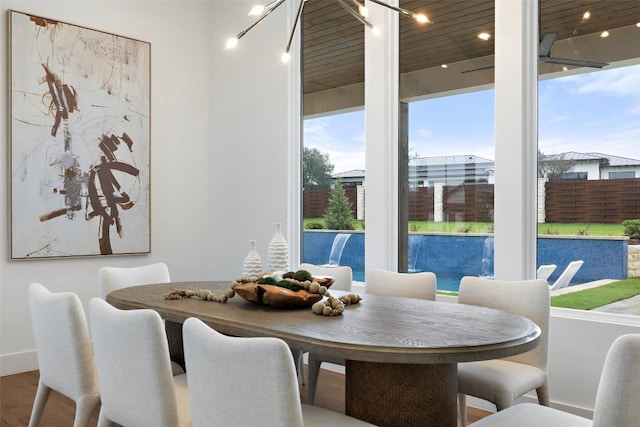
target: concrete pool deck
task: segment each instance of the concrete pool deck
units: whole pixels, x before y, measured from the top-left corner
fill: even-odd
[[[640,295],[639,295],[622,300],[616,302],[592,309],[591,311],[630,315],[640,315]],[[617,281],[617,280],[605,279],[578,285],[570,286],[562,289],[551,291],[552,296],[564,294],[596,287]]]

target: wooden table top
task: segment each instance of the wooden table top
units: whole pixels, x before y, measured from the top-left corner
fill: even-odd
[[[363,300],[358,304],[347,306],[342,316],[323,316],[313,314],[310,308],[281,309],[249,302],[237,295],[226,303],[219,303],[192,298],[180,300],[165,300],[164,295],[175,289],[208,289],[222,294],[231,282],[173,282],[163,284],[143,285],[116,290],[107,296],[107,301],[121,309],[147,308],[156,310],[167,321],[182,323],[187,317],[197,317],[221,333],[236,336],[274,336],[285,340],[291,347],[335,358],[370,362],[427,364],[460,362],[505,357],[528,351],[538,345],[540,330],[530,319],[493,309],[455,303],[362,294]],[[333,291],[335,297],[345,292]]]

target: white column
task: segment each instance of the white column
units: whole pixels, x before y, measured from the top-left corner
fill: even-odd
[[[365,217],[365,195],[366,193],[364,185],[359,185],[356,187],[357,191],[357,195],[356,199],[357,203],[356,212],[357,210],[356,219],[359,220],[363,220]]]
[[[369,9],[369,20],[380,29],[380,34],[375,36],[369,28],[365,32],[365,116],[366,148],[366,204],[365,215],[366,227],[365,250],[365,269],[378,268],[396,270],[398,262],[397,246],[398,238],[397,226],[398,216],[397,190],[398,186],[397,168],[398,150],[398,29],[398,13],[368,1],[365,6]],[[398,0],[388,2],[397,6]]]
[[[495,5],[495,150],[495,278],[501,280],[517,280],[535,277],[536,243],[536,224],[537,94],[537,67],[538,55],[537,2],[533,0],[522,1],[496,0]]]
[[[444,184],[440,183],[436,183],[434,186],[434,222],[444,222]]]
[[[538,178],[537,185],[537,223],[546,223],[546,186],[547,178]]]
[[[301,31],[297,30],[294,36],[289,64],[287,64],[288,92],[287,116],[289,121],[287,138],[288,154],[287,164],[288,168],[287,193],[287,216],[286,229],[283,231],[289,242],[289,266],[297,266],[301,260],[302,232],[302,215],[301,208],[302,204],[301,177],[301,162],[302,150],[301,143],[302,139],[301,86],[301,58],[300,37]],[[287,27],[292,26],[296,17],[297,5],[290,1],[287,5]]]

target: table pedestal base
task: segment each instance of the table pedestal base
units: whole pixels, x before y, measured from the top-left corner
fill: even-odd
[[[346,414],[379,426],[414,426],[455,427],[457,423],[457,364],[398,364],[378,363],[346,360]]]
[[[178,363],[184,370],[185,366],[183,344],[182,323],[178,323],[169,321],[165,321],[165,328],[168,342],[170,357],[171,361]]]

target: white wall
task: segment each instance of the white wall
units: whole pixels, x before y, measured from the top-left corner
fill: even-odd
[[[552,308],[550,327],[549,360],[548,367],[552,406],[573,412],[583,416],[591,417],[600,375],[606,354],[610,346],[619,335],[630,333],[640,333],[640,318],[636,316],[611,315],[606,313],[590,313],[583,311]]]
[[[210,160],[212,155],[210,87],[210,6],[208,2],[150,1],[48,1],[2,0],[0,6],[0,34],[7,34],[7,8],[151,42],[152,77],[151,160],[152,244],[151,255],[48,260],[8,261],[8,166],[7,95],[7,45],[3,43],[0,56],[0,83],[3,95],[0,107],[0,127],[4,132],[0,146],[2,169],[0,176],[0,312],[0,371],[2,375],[37,368],[26,289],[31,281],[39,281],[53,291],[72,291],[78,294],[85,305],[91,297],[97,296],[97,271],[103,265],[126,266],[162,261],[168,264],[173,278],[179,280],[213,279],[210,262],[219,247],[212,244],[211,225],[214,220]]]
[[[210,141],[212,148],[210,167],[212,174],[211,192],[213,204],[209,213],[213,233],[212,240],[214,256],[209,257],[209,275],[216,279],[232,279],[239,276],[243,259],[249,250],[249,240],[257,240],[257,248],[266,269],[268,244],[275,231],[274,223],[282,223],[284,237],[294,246],[293,223],[296,218],[293,207],[289,207],[290,187],[296,185],[295,181],[289,179],[291,157],[299,156],[299,135],[294,135],[295,144],[289,142],[291,130],[297,127],[293,124],[299,116],[299,101],[289,109],[290,96],[300,99],[297,94],[291,94],[288,82],[289,72],[296,67],[295,57],[290,64],[281,64],[280,57],[286,46],[289,34],[291,13],[287,6],[295,8],[297,2],[287,2],[241,39],[235,50],[223,52],[224,43],[230,36],[234,36],[254,20],[246,14],[255,2],[244,0],[214,2],[212,12],[211,47],[211,89],[212,123]],[[292,53],[298,49],[293,45]]]
[[[7,34],[7,10],[12,9],[150,42],[152,64],[151,175],[152,247],[150,255],[26,261],[9,261],[8,244],[0,245],[0,374],[5,375],[37,368],[26,289],[31,281],[39,281],[54,291],[72,291],[79,295],[85,306],[90,298],[97,295],[97,271],[103,265],[130,266],[161,261],[168,263],[173,280],[209,280],[232,279],[240,275],[243,258],[249,250],[249,239],[258,239],[258,250],[266,262],[268,242],[273,235],[276,221],[283,223],[284,237],[298,238],[291,230],[300,223],[291,204],[291,161],[298,155],[289,147],[297,103],[288,85],[290,69],[279,60],[287,40],[291,10],[283,6],[245,37],[236,52],[221,53],[227,36],[238,32],[252,21],[246,14],[251,1],[111,1],[107,0],[61,1],[1,0],[0,33]],[[8,160],[0,176],[0,212],[8,212]],[[7,129],[7,101],[0,108],[0,129]],[[0,240],[8,242],[8,222],[0,223]],[[6,67],[0,67],[1,87],[8,87]],[[0,158],[8,159],[7,144],[0,144]],[[8,60],[6,49],[1,49],[1,64]],[[289,66],[296,67],[295,59]]]

